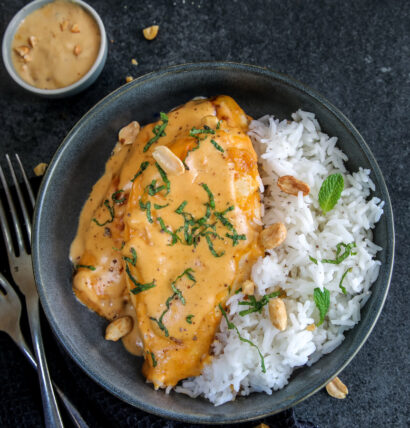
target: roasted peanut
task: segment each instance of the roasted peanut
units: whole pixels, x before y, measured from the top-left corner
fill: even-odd
[[[267,425],[263,423],[260,424],[254,427],[255,428],[270,428],[269,425]]]
[[[14,48],[16,52],[19,56],[23,57],[28,54],[30,50],[28,46],[23,46],[25,45]]]
[[[132,81],[133,81],[133,77],[131,76],[126,76],[125,81],[126,79],[126,83],[128,83]]]
[[[208,126],[209,127],[213,129],[215,129],[218,123],[218,119],[217,116],[212,115],[209,115],[202,117],[201,121],[202,125]]]
[[[280,222],[279,223],[275,223],[265,228],[260,234],[260,241],[265,250],[272,249],[277,247],[285,241],[287,234],[286,226]]]
[[[81,46],[77,45],[75,45],[73,52],[77,57],[82,51],[82,50]]]
[[[242,290],[243,294],[248,295],[252,295],[254,294],[255,286],[254,282],[251,280],[246,280],[242,285]]]
[[[133,58],[131,61],[132,65],[138,65],[138,61],[137,60]]]
[[[154,25],[143,29],[143,35],[147,40],[151,40],[155,39],[157,35],[159,30],[159,26],[158,25]]]
[[[311,324],[307,326],[306,329],[308,331],[314,331],[316,328],[315,324]]]
[[[329,395],[333,397],[339,399],[345,399],[348,393],[348,389],[338,377],[335,377],[333,380],[326,385],[326,389]]]
[[[286,307],[284,302],[281,298],[277,297],[269,300],[269,304],[268,305],[270,318],[272,323],[278,330],[283,331],[287,328],[287,314]]]
[[[154,158],[165,172],[171,174],[176,175],[180,175],[184,173],[185,169],[183,162],[166,146],[157,146],[152,154]]]
[[[31,55],[27,54],[23,57],[25,63],[31,62],[32,60],[32,59]]]
[[[67,28],[68,24],[68,21],[64,20],[59,24],[60,26],[60,30],[63,31]]]
[[[132,329],[133,325],[133,319],[129,316],[125,316],[117,319],[111,322],[107,327],[105,333],[105,340],[117,341],[129,333]]]
[[[36,176],[40,176],[44,175],[45,172],[48,165],[47,163],[39,163],[33,170]]]
[[[37,44],[38,41],[36,37],[34,36],[30,36],[28,39],[28,41],[31,47],[34,48]]]
[[[73,24],[71,27],[70,31],[73,33],[80,33],[80,29],[78,24]]]
[[[308,195],[310,191],[309,185],[301,181],[290,175],[286,175],[279,178],[277,183],[280,189],[284,192],[292,195],[297,196],[299,191],[302,191],[304,196]]]
[[[131,122],[131,123],[124,127],[119,131],[118,138],[119,142],[126,145],[131,144],[135,141],[135,139],[139,133],[140,131],[140,126],[138,122],[136,121]]]

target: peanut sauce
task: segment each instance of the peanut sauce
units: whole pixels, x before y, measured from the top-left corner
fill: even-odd
[[[81,79],[92,67],[98,55],[101,39],[99,28],[94,18],[79,5],[73,2],[57,0],[34,11],[24,19],[17,30],[12,43],[12,59],[14,67],[21,78],[32,86],[43,89],[54,89],[66,87]]]
[[[144,153],[144,149],[165,122],[161,120],[140,129],[135,121],[119,132],[127,137],[120,139],[107,163],[105,173],[95,185],[82,211],[77,234],[71,246],[70,257],[74,264],[91,265],[96,269],[78,268],[73,281],[73,288],[77,298],[94,311],[110,320],[130,314],[134,320],[134,330],[122,340],[127,349],[135,354],[142,353],[144,357],[143,375],[158,388],[174,386],[183,378],[200,375],[204,365],[211,361],[211,346],[221,319],[219,307],[250,275],[252,265],[263,252],[258,242],[261,226],[261,205],[258,180],[257,157],[247,133],[249,118],[231,97],[219,96],[208,100],[193,100],[169,113],[164,133]],[[200,218],[210,209],[208,223],[214,225],[209,238],[213,246],[212,252],[206,235],[202,235],[195,245],[188,245],[181,230],[179,239],[175,243],[171,233],[184,225],[184,216],[177,210],[185,200],[186,218]],[[186,170],[181,174],[167,173],[168,188],[153,158],[155,146],[165,146],[184,163]],[[199,135],[201,141],[190,135],[191,128],[203,129],[206,122],[214,134]],[[231,228],[218,219],[218,212],[224,212]],[[115,214],[112,218],[104,200],[114,205]],[[232,240],[232,228],[242,237],[236,241]],[[162,190],[151,194],[149,190],[162,185]],[[150,163],[135,177],[144,162]],[[111,202],[114,193],[116,198],[120,203]],[[145,207],[151,202],[150,214]],[[134,261],[132,256],[134,249],[137,255]],[[147,288],[139,292],[141,286]]]

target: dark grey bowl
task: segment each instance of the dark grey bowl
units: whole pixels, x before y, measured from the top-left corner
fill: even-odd
[[[378,165],[360,134],[342,113],[315,92],[287,76],[258,67],[231,63],[200,63],[177,66],[146,75],[120,88],[105,98],[87,113],[74,127],[56,153],[43,180],[36,209],[33,244],[35,274],[42,305],[53,330],[69,354],[85,372],[99,384],[121,399],[148,412],[186,422],[215,424],[250,420],[278,412],[296,404],[321,388],[347,365],[367,339],[379,316],[388,291],[393,263],[394,245],[394,229],[391,205],[387,189]],[[384,213],[374,232],[374,241],[385,249],[378,256],[382,263],[379,277],[372,289],[371,297],[363,309],[361,322],[349,332],[341,346],[312,366],[296,370],[286,388],[269,395],[256,393],[218,407],[201,398],[194,399],[175,393],[168,395],[161,391],[155,391],[144,379],[140,372],[142,361],[126,352],[120,343],[107,342],[103,338],[105,321],[77,302],[72,292],[71,282],[72,268],[68,258],[70,244],[75,234],[80,211],[93,185],[103,172],[105,163],[115,143],[118,129],[134,119],[144,124],[153,120],[160,111],[166,111],[199,95],[209,96],[227,94],[233,96],[249,115],[257,117],[270,112],[284,119],[299,108],[315,112],[325,132],[339,138],[339,145],[349,157],[348,167],[352,172],[361,166],[371,169],[371,177],[376,185],[375,195],[385,201]]]

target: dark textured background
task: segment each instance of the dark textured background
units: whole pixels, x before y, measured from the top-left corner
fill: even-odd
[[[136,77],[169,65],[205,60],[228,60],[265,66],[289,74],[319,91],[346,114],[361,132],[378,160],[390,191],[395,216],[397,253],[392,285],[384,310],[371,336],[358,355],[340,376],[350,389],[347,400],[334,400],[322,391],[297,406],[295,410],[298,417],[312,421],[322,427],[405,427],[410,423],[408,405],[409,401],[408,314],[409,202],[410,198],[409,173],[410,114],[408,109],[410,97],[410,4],[407,0],[387,1],[369,0],[319,1],[315,0],[235,1],[186,0],[164,1],[88,1],[102,17],[110,40],[107,64],[98,81],[85,92],[69,99],[53,101],[36,98],[15,85],[0,64],[0,153],[18,152],[31,175],[33,167],[40,162],[48,162],[66,134],[81,116],[100,99],[123,83],[127,74]],[[34,377],[27,377],[23,358],[14,350],[8,337],[0,332],[0,353],[7,364],[2,373],[7,369],[18,380],[26,376],[25,397],[19,406],[25,409],[30,396],[38,400]],[[96,408],[87,410],[81,405],[83,401],[73,382],[65,387],[89,423],[99,427],[98,413],[107,399],[105,392],[92,385]],[[25,2],[20,0],[0,1],[0,33],[4,33],[7,23]],[[155,23],[160,25],[159,37],[150,43],[141,36],[141,29]],[[130,427],[140,419],[144,426],[153,426],[153,422],[138,413],[126,417]],[[14,408],[15,391],[11,390],[1,398],[3,408]],[[66,359],[50,340],[48,351],[49,359]],[[41,422],[41,409],[38,401],[38,409],[32,416],[33,426]],[[67,370],[80,377],[81,372],[66,358]],[[121,405],[118,401],[118,414],[104,422],[114,426],[116,416],[123,418]],[[155,426],[168,426],[166,422],[157,420]],[[139,66],[131,65],[131,58],[138,59]],[[58,367],[53,367],[54,377],[59,377]]]

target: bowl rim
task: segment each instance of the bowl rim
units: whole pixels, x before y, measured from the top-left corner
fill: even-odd
[[[65,350],[76,363],[87,375],[110,393],[128,404],[161,417],[188,423],[196,423],[208,425],[215,424],[223,425],[227,424],[252,421],[278,413],[294,406],[311,396],[321,389],[347,366],[358,353],[372,332],[384,306],[390,286],[393,271],[395,240],[393,214],[391,202],[387,187],[384,178],[375,158],[369,147],[357,129],[343,113],[318,92],[297,80],[283,73],[272,70],[268,68],[255,65],[226,61],[206,61],[175,65],[145,74],[128,83],[121,86],[103,98],[96,104],[78,121],[67,135],[53,156],[39,189],[33,220],[33,267],[37,288],[44,311],[54,333]],[[387,255],[385,272],[386,282],[377,310],[373,314],[369,326],[361,341],[337,369],[328,380],[312,388],[303,397],[295,398],[285,405],[274,410],[267,409],[251,416],[233,418],[216,421],[199,417],[189,416],[141,402],[137,399],[131,400],[127,397],[122,396],[90,368],[86,367],[83,360],[68,343],[63,342],[60,336],[61,329],[54,321],[46,301],[45,292],[41,284],[40,259],[39,255],[40,251],[39,229],[42,206],[56,165],[72,139],[85,122],[92,119],[107,104],[115,100],[124,93],[147,82],[169,74],[197,71],[203,69],[214,69],[237,70],[254,73],[277,80],[284,84],[303,92],[331,112],[352,135],[353,139],[363,148],[374,173],[378,178],[381,193],[385,204],[383,208],[389,238],[384,249]]]
[[[97,72],[100,65],[104,60],[108,46],[106,32],[103,22],[101,18],[94,8],[82,0],[70,0],[70,2],[80,5],[83,8],[91,15],[98,25],[100,33],[100,47],[96,58],[92,66],[82,78],[68,86],[56,89],[42,89],[31,85],[21,78],[15,69],[11,60],[11,45],[15,34],[23,20],[34,11],[39,9],[46,5],[56,0],[34,0],[27,4],[16,13],[10,21],[4,33],[2,43],[2,56],[4,65],[11,78],[20,86],[26,90],[35,94],[48,97],[67,95],[75,91],[90,79]]]

